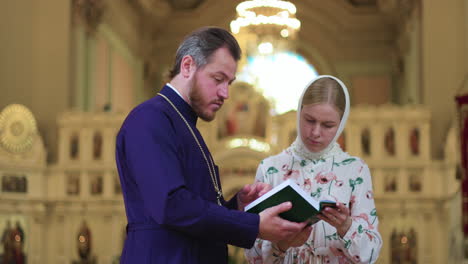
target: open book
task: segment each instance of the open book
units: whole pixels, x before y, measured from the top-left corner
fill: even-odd
[[[317,216],[323,208],[328,206],[332,207],[336,207],[336,203],[334,201],[326,200],[318,201],[314,199],[302,189],[292,180],[288,179],[246,206],[244,210],[250,213],[258,213],[270,207],[275,206],[284,202],[289,201],[292,203],[292,208],[288,211],[281,213],[280,216],[287,220],[295,222],[301,222],[308,221],[311,225],[320,220]]]

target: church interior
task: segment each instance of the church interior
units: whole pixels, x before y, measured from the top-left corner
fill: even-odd
[[[1,233],[0,263],[118,263],[125,237],[126,216],[114,157],[116,134],[129,111],[141,102],[154,96],[168,80],[167,74],[172,65],[177,47],[185,35],[202,26],[217,26],[230,30],[239,41],[243,54],[238,66],[237,79],[231,86],[229,97],[213,122],[198,121],[198,126],[220,170],[224,196],[228,198],[244,185],[253,182],[259,161],[288,147],[296,136],[296,113],[297,101],[304,86],[317,75],[332,75],[342,79],[350,91],[351,107],[349,121],[338,142],[345,151],[364,160],[370,166],[383,246],[377,264],[418,264],[468,263],[468,183],[466,179],[468,146],[468,2],[464,0],[291,0],[287,1],[245,0],[2,0],[0,11],[0,229]],[[278,21],[284,24],[256,23],[245,14],[249,4],[264,4],[249,10],[272,17],[283,7]],[[229,263],[245,263],[242,248],[230,247]],[[267,7],[268,2],[284,2],[279,6]]]

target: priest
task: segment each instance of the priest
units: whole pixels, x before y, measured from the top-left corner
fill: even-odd
[[[224,29],[213,27],[204,27],[187,36],[177,50],[174,66],[170,73],[170,80],[156,96],[144,102],[131,111],[118,133],[116,145],[116,160],[123,193],[128,223],[126,237],[120,263],[227,263],[227,244],[250,249],[257,238],[275,241],[294,236],[304,228],[305,223],[294,223],[281,219],[278,214],[291,208],[291,203],[285,203],[266,210],[258,215],[243,212],[244,206],[269,190],[271,186],[261,183],[246,185],[229,201],[224,200],[217,167],[196,125],[198,118],[208,121],[213,120],[217,111],[228,97],[229,86],[234,80],[241,51],[235,38]]]

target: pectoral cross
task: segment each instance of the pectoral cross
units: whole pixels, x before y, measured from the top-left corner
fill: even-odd
[[[219,191],[217,193],[217,201],[218,205],[223,205],[221,203],[222,193],[223,192]]]

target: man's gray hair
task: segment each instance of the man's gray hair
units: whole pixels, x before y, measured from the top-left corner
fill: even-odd
[[[220,48],[227,47],[232,57],[237,61],[239,61],[241,56],[241,50],[237,41],[229,32],[224,29],[216,27],[203,27],[189,34],[180,45],[176,53],[175,62],[173,67],[169,75],[171,79],[180,73],[181,64],[183,57],[188,55],[193,58],[197,67],[202,67],[208,63],[213,53]]]

